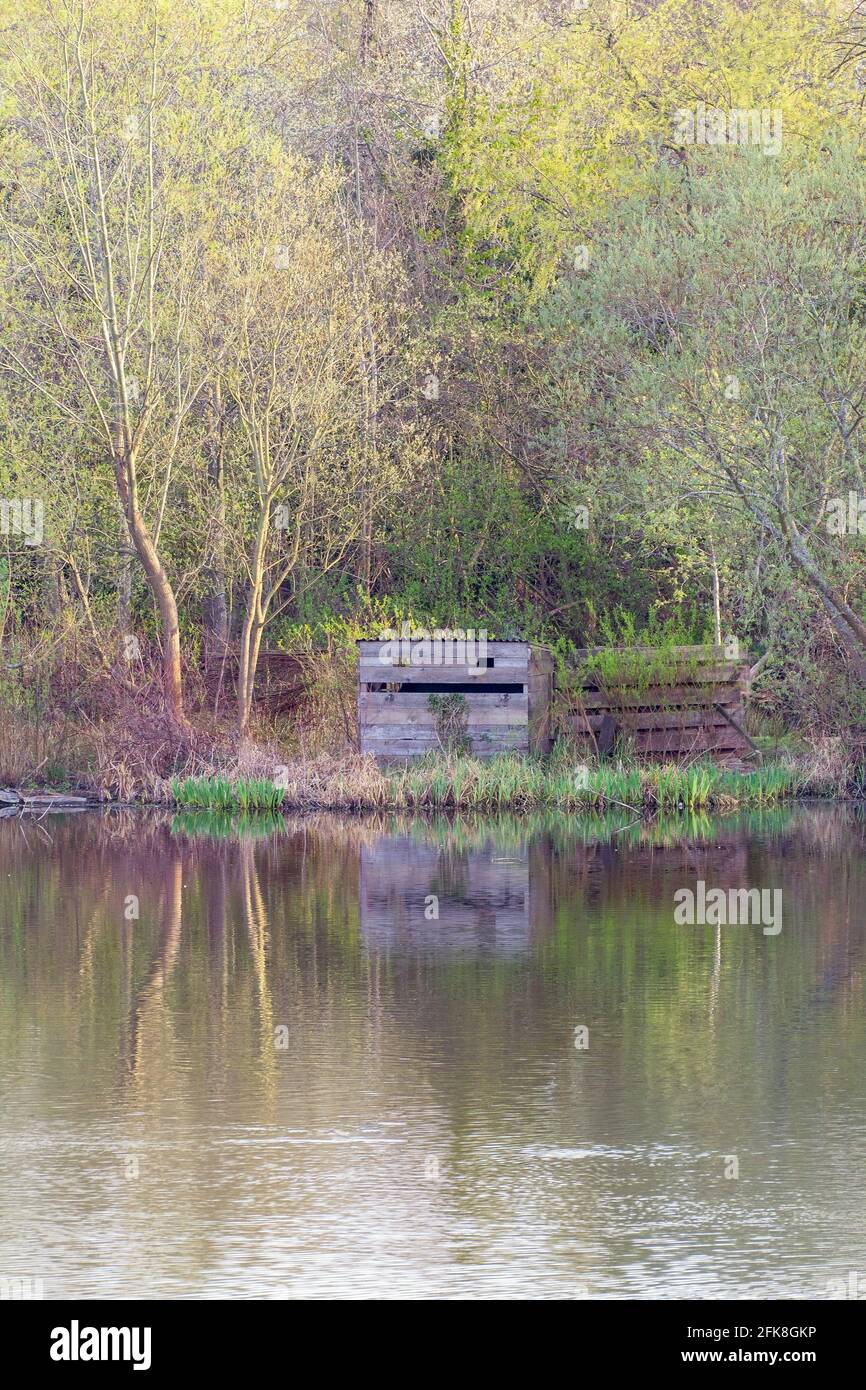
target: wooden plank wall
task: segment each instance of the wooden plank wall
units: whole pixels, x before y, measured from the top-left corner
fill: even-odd
[[[414,640],[408,648],[376,641],[360,641],[359,648],[358,722],[360,751],[382,758],[406,758],[441,749],[436,714],[429,704],[430,693],[446,696],[454,686],[471,688],[460,691],[465,702],[467,733],[473,755],[484,757],[507,751],[527,752],[535,740],[548,739],[551,660],[545,655],[533,659],[528,643],[491,642],[468,653],[483,665],[454,659],[467,654],[458,643],[444,642],[437,651]],[[509,685],[509,691],[495,688]]]
[[[574,688],[567,693],[568,722],[574,735],[592,752],[606,716],[614,720],[621,747],[652,759],[670,758],[682,760],[708,754],[718,761],[736,761],[752,753],[747,740],[728,722],[722,709],[742,726],[749,667],[747,657],[741,654],[736,660],[727,659],[724,648],[709,646],[679,647],[666,654],[652,649],[621,649],[624,664],[615,677],[603,674],[590,658],[596,654],[586,650],[577,654],[578,667]]]

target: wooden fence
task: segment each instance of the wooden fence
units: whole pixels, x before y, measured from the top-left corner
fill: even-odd
[[[749,668],[745,653],[729,658],[724,647],[690,646],[661,650],[649,648],[589,649],[577,653],[577,669],[563,694],[566,722],[577,739],[584,742],[588,752],[620,750],[655,759],[668,758],[681,760],[708,754],[718,761],[734,761],[754,753],[754,748],[742,727]]]

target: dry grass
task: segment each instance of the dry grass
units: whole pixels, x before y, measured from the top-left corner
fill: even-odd
[[[372,757],[346,752],[339,754],[321,753],[316,758],[295,760],[284,767],[281,778],[285,791],[284,806],[295,809],[371,811],[393,808],[402,804],[395,779],[380,768]]]
[[[824,736],[810,740],[807,751],[797,758],[797,764],[807,790],[817,796],[830,795],[844,796],[847,791],[858,791],[862,777],[857,758],[848,739]]]
[[[742,773],[704,763],[687,767],[668,765],[605,764],[578,770],[564,759],[538,760],[506,755],[486,761],[460,756],[431,756],[403,766],[380,768],[373,758],[355,754],[327,755],[280,764],[270,762],[271,754],[260,749],[241,764],[212,778],[212,799],[243,806],[249,798],[248,784],[271,785],[277,776],[283,808],[298,811],[513,811],[554,810],[572,812],[623,810],[637,815],[731,809],[744,806],[767,806],[790,800],[803,793],[803,778],[795,767],[778,763]],[[199,804],[206,804],[210,795],[207,785],[197,784],[194,792]],[[176,786],[163,789],[167,799],[178,795]]]

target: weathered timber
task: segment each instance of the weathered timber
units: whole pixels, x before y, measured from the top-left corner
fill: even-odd
[[[37,793],[23,792],[21,800],[24,808],[41,808],[45,807],[61,809],[72,809],[84,807],[93,803],[85,796],[68,795],[63,793]]]
[[[735,730],[748,744],[755,754],[759,762],[763,762],[763,754],[760,748],[751,738],[742,727],[740,723],[730,711],[717,704],[715,708]]]
[[[669,668],[662,670],[652,668],[645,670],[635,667],[618,671],[614,674],[608,675],[595,668],[588,668],[578,673],[582,687],[605,690],[636,689],[675,685],[703,685],[709,683],[726,683],[739,681],[740,666],[732,663],[697,663],[690,665],[672,663]]]
[[[514,666],[473,669],[467,666],[388,667],[381,664],[365,663],[359,669],[359,678],[362,684],[377,685],[384,683],[395,686],[404,685],[430,684],[447,686],[468,685],[473,688],[494,685],[512,685],[521,686],[526,683],[526,669]]]
[[[411,756],[416,753],[441,751],[443,743],[436,731],[420,730],[405,730],[397,731],[391,726],[369,726],[364,733],[364,751],[384,757],[392,756],[401,757]],[[470,750],[473,756],[481,757],[498,752],[526,752],[526,729],[483,730],[471,731]]]
[[[601,718],[599,730],[596,741],[598,752],[602,757],[608,756],[613,751],[617,735],[617,724],[610,713],[606,712]]]
[[[683,729],[712,727],[725,728],[728,723],[714,708],[689,706],[675,709],[653,709],[631,708],[625,714],[621,714],[621,718],[626,721],[629,730]],[[587,712],[585,722],[594,733],[600,729],[605,715],[597,712]]]
[[[463,743],[474,756],[487,757],[502,752],[547,752],[550,747],[550,706],[554,663],[549,653],[526,643],[434,640],[423,637],[396,641],[363,641],[358,644],[358,725],[360,750],[382,758],[408,758]]]
[[[0,788],[0,806],[4,813],[55,810],[81,810],[96,804],[93,798],[85,796],[56,792],[45,792],[26,790],[4,789]]]
[[[611,718],[617,726],[619,749],[639,756],[681,758],[709,755],[724,761],[753,755],[754,746],[742,727],[744,698],[748,679],[748,657],[742,654],[735,660],[724,660],[724,648],[708,646],[657,651],[638,648],[620,650],[623,665],[605,678],[600,668],[614,669],[610,660],[599,664],[584,660],[590,653],[578,653],[577,669],[564,696],[571,711],[566,720],[575,738],[589,748],[600,743]]]
[[[727,753],[742,752],[743,743],[732,730],[698,729],[685,731],[668,730],[662,731],[642,731],[626,739],[626,746],[636,754],[663,753],[685,756],[697,753],[723,751]]]
[[[548,652],[520,643],[439,643],[403,639],[397,642],[359,642],[358,707],[359,739],[362,750],[383,758],[407,758],[453,745],[455,737],[481,757],[507,751],[548,751],[551,745],[550,712],[554,662]],[[592,751],[629,751],[641,756],[687,758],[706,754],[729,760],[753,753],[742,723],[748,657],[726,660],[724,647],[682,647],[661,652],[645,648],[621,649],[622,663],[588,661],[591,652],[578,653],[577,668],[562,695],[566,727]],[[447,704],[447,716],[442,702],[449,694],[460,698]]]
[[[426,728],[434,731],[438,728],[436,715],[428,708],[406,708],[402,702],[383,708],[373,707],[368,696],[360,705],[366,725],[420,728]],[[469,729],[491,726],[516,727],[528,727],[528,713],[525,701],[523,711],[513,705],[497,706],[488,709],[469,707],[466,713],[466,722]]]
[[[675,709],[684,706],[708,708],[717,703],[725,705],[739,705],[742,699],[742,692],[738,685],[732,682],[695,686],[670,686],[654,685],[643,690],[634,689],[604,692],[592,689],[568,693],[575,708],[602,709],[646,708]]]
[[[574,655],[576,663],[600,655],[620,655],[627,659],[642,657],[648,662],[657,663],[675,657],[703,663],[735,660],[740,663],[748,664],[748,655],[742,651],[737,658],[728,657],[725,645],[703,644],[674,646],[662,649],[639,645],[628,647],[597,647],[576,649]]]

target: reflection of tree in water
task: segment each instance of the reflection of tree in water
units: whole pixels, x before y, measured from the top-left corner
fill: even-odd
[[[175,966],[180,945],[182,924],[182,864],[180,856],[176,854],[165,869],[165,890],[162,909],[158,914],[161,921],[146,977],[134,991],[128,1011],[128,1027],[122,1040],[121,1055],[125,1055],[127,1068],[135,1084],[141,1084],[153,1053],[161,1059],[165,1046],[165,1029],[171,1026],[171,1011],[166,1009],[166,989]]]
[[[261,1043],[259,1056],[261,1076],[269,1091],[273,1090],[275,1061],[273,1008],[268,973],[268,937],[267,916],[256,864],[253,844],[248,841],[241,844],[240,851],[244,916],[255,975],[258,1019]]]

